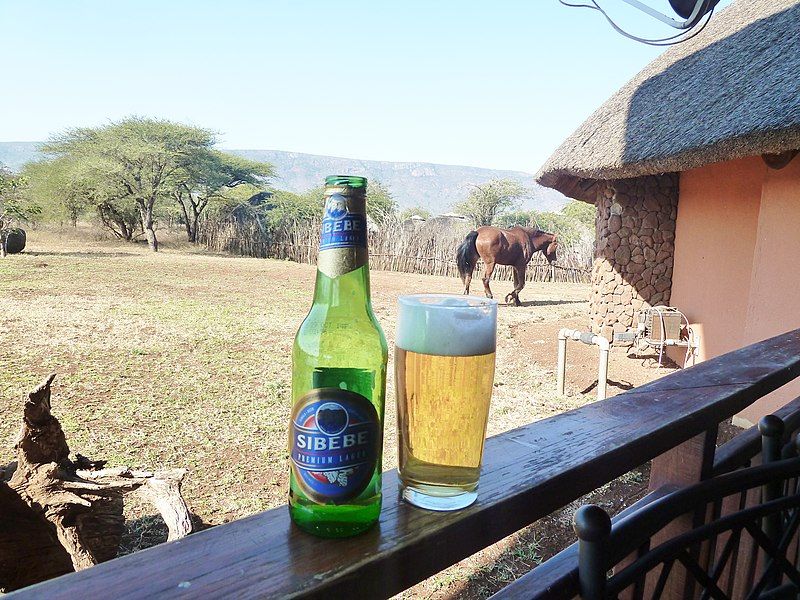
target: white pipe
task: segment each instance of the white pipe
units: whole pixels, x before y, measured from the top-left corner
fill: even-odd
[[[607,387],[607,378],[610,348],[611,344],[605,337],[566,328],[561,328],[558,333],[558,354],[557,377],[557,390],[559,395],[564,395],[565,385],[566,355],[566,341],[570,339],[591,345],[595,345],[599,347],[598,387],[598,400],[602,400],[606,397]]]
[[[566,351],[567,339],[566,335],[567,329],[561,329],[558,334],[558,352],[557,375],[557,393],[562,396],[565,394],[565,379],[566,357]]]
[[[597,399],[602,400],[606,398],[608,373],[609,355],[610,346],[608,340],[603,337],[599,338],[605,343],[598,343],[599,349],[598,387],[597,390]]]

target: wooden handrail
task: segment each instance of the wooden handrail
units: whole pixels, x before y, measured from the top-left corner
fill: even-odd
[[[739,434],[735,437],[716,449],[713,465],[713,475],[719,475],[742,467],[749,466],[751,460],[761,452],[761,434],[756,425]],[[784,442],[789,442],[790,438],[800,429],[800,398],[797,398],[772,413],[782,419],[785,425]]]
[[[716,427],[718,423],[800,375],[800,329],[711,360],[620,395],[501,434],[487,440],[478,501],[468,509],[452,513],[431,513],[399,502],[396,472],[388,472],[384,479],[384,503],[379,526],[362,536],[343,540],[322,540],[302,533],[290,524],[287,509],[282,507],[124,557],[16,592],[9,598],[41,598],[112,597],[116,599],[160,597],[326,597],[349,594],[360,598],[386,598],[457,562],[674,447]]]

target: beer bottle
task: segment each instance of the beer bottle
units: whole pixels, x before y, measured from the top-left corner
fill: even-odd
[[[385,337],[373,313],[370,298],[366,219],[366,178],[351,176],[326,177],[325,200],[313,303],[296,336],[293,349],[292,406],[289,437],[290,465],[289,507],[292,519],[303,530],[324,537],[347,537],[363,532],[378,520],[381,503],[381,461],[387,354]]]

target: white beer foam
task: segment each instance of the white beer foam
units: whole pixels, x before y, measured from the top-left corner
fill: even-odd
[[[396,338],[396,345],[405,350],[423,354],[447,356],[473,356],[486,354],[496,351],[496,326],[497,304],[495,300],[470,296],[457,296],[441,294],[420,294],[399,297],[398,328]]]

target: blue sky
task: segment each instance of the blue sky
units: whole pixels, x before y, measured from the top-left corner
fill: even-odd
[[[564,7],[555,0],[417,1],[392,2],[343,0],[247,1],[109,1],[0,0],[0,141],[40,140],[67,127],[99,124],[131,114],[162,117],[215,129],[223,147],[276,149],[378,160],[419,161],[535,171],[565,137],[614,91],[661,51],[626,39],[613,32],[598,12]],[[673,32],[615,0],[600,0],[629,28],[641,34],[668,34]],[[653,7],[666,8],[666,0],[647,0]]]

